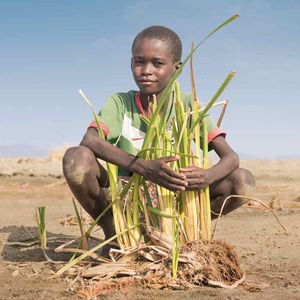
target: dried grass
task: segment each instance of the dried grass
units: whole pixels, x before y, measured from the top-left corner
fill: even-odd
[[[64,155],[67,149],[70,148],[70,145],[62,145],[64,146],[59,146],[49,151],[48,155],[47,160],[52,161],[62,161]]]
[[[155,246],[145,246],[138,251],[134,261],[104,264],[81,271],[81,275],[85,277],[93,277],[93,280],[86,280],[84,284],[78,287],[78,295],[85,299],[92,299],[97,296],[119,291],[125,291],[132,286],[141,285],[149,288],[160,289],[186,289],[206,285],[218,286],[225,288],[233,288],[242,283],[245,278],[245,274],[241,269],[239,263],[239,258],[234,247],[227,243],[222,241],[199,241],[186,243],[181,249],[181,254],[179,259],[178,274],[178,279],[172,278],[172,269],[171,254],[170,250]],[[151,258],[156,257],[157,261],[155,262],[150,258],[150,262],[146,262],[150,255]]]

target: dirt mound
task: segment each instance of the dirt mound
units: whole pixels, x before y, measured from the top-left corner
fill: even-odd
[[[220,284],[231,285],[240,280],[243,276],[243,272],[240,267],[240,261],[235,249],[235,247],[225,242],[216,240],[210,241],[202,241],[201,240],[194,242],[190,242],[183,246],[182,251],[183,255],[191,258],[193,263],[184,264],[180,264],[179,269],[179,276],[186,281],[195,285],[205,285],[219,282]]]

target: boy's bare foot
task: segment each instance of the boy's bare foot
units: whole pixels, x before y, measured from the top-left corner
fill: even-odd
[[[110,258],[109,253],[111,249],[118,249],[120,248],[116,245],[107,244],[105,245],[101,248],[100,255],[106,258]]]

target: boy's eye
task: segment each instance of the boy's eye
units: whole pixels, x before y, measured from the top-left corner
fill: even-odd
[[[153,64],[154,66],[159,67],[163,65],[163,63],[159,61],[157,61],[153,62]]]
[[[138,57],[137,57],[133,59],[133,63],[136,65],[140,65],[144,63],[143,59],[142,59]]]

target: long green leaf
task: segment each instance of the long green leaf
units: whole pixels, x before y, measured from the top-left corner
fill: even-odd
[[[82,245],[83,249],[86,250],[88,249],[88,244],[87,237],[84,231],[82,222],[78,209],[74,200],[75,199],[72,199],[74,208],[75,210],[77,221],[80,229]]]
[[[225,89],[233,77],[234,77],[235,73],[234,71],[231,71],[223,83],[214,96],[206,106],[204,110],[200,112],[198,119],[194,121],[190,128],[188,134],[191,135],[194,129],[197,125],[203,118],[207,112],[211,107],[214,103],[219,97]]]
[[[43,249],[47,248],[47,237],[46,228],[45,215],[45,211],[46,207],[38,207],[36,213],[36,218],[37,222],[38,230],[41,246],[42,250]]]
[[[105,136],[101,128],[101,126],[96,112],[91,102],[81,89],[80,88],[79,93],[87,103],[90,107],[92,110],[94,118],[96,122],[97,127],[100,137],[104,140],[105,140]]]
[[[171,215],[159,210],[160,209],[153,208],[155,207],[147,206],[147,208],[150,212],[165,218],[174,218],[179,217],[175,215]]]

